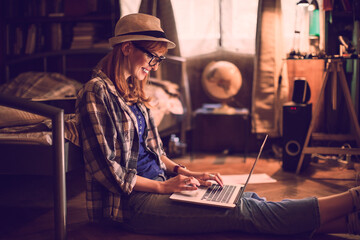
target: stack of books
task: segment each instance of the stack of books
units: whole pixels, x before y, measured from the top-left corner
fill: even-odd
[[[95,24],[89,22],[85,23],[83,22],[79,22],[73,29],[73,38],[71,46],[71,49],[78,49],[89,48],[93,47],[93,44],[95,40],[96,30]]]

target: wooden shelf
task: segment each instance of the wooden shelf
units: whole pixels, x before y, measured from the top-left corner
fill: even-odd
[[[18,64],[24,61],[34,65],[30,60],[35,60],[45,65],[46,69],[47,59],[64,58],[84,54],[84,59],[76,62],[84,62],[84,65],[93,64],[90,54],[93,54],[93,58],[98,60],[99,54],[106,54],[110,49],[96,43],[101,42],[107,42],[109,37],[113,36],[113,29],[120,15],[120,9],[118,0],[104,0],[100,1],[84,0],[80,2],[69,0],[30,0],[19,5],[23,0],[5,0],[0,2],[0,6],[3,10],[3,14],[0,17],[0,46],[2,50],[0,53],[0,84],[8,81],[10,76],[9,71],[11,65]],[[24,68],[14,68],[11,72],[12,77],[17,71],[21,72]],[[59,60],[58,64],[60,69],[64,61]],[[82,6],[86,6],[86,8],[91,5],[91,8],[82,10]],[[76,66],[76,68],[82,69],[82,66]],[[86,53],[90,55],[85,57]],[[36,2],[40,4],[32,4]],[[93,5],[96,1],[97,5]],[[86,46],[86,48],[78,48]]]
[[[100,54],[104,53],[105,54],[107,53],[112,49],[108,48],[86,48],[82,49],[69,49],[53,51],[41,52],[36,53],[28,55],[24,55],[8,56],[6,59],[6,65],[13,64],[30,60],[44,58],[54,56],[59,56],[63,55],[64,56],[69,55],[90,54],[94,54],[98,53]]]
[[[52,23],[73,22],[85,22],[108,21],[112,20],[112,16],[110,14],[104,15],[98,15],[76,16],[45,16],[23,17],[18,17],[14,18],[6,17],[4,20],[6,24],[22,24],[27,23],[25,24],[38,23]]]
[[[318,141],[337,141],[341,142],[346,141],[354,141],[356,140],[354,136],[349,134],[332,134],[316,133],[312,133],[311,137],[312,137],[313,140]]]

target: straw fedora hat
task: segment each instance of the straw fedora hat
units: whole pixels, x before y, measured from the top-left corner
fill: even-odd
[[[165,33],[161,27],[160,20],[156,17],[151,15],[145,14],[138,13],[127,15],[119,19],[115,27],[115,36],[109,39],[109,43],[113,46],[120,43],[130,41],[138,41],[142,40],[151,41],[160,41],[168,43],[168,49],[175,48],[176,44],[167,39]]]

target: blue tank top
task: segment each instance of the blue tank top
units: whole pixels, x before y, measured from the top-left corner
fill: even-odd
[[[163,176],[164,172],[160,167],[156,159],[157,158],[155,154],[146,149],[145,145],[144,136],[145,131],[146,127],[146,122],[144,116],[139,108],[135,103],[134,105],[130,106],[131,109],[135,115],[136,116],[139,132],[138,131],[139,137],[139,152],[137,164],[137,169],[138,175],[139,175],[146,178],[153,179],[157,178],[159,176]]]

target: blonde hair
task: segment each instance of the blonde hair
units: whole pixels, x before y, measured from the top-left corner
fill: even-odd
[[[148,81],[148,77],[145,79],[140,81],[133,78],[125,79],[123,68],[126,57],[123,55],[121,47],[123,43],[114,46],[112,51],[108,54],[101,60],[96,68],[104,72],[114,84],[121,95],[125,100],[127,102],[131,104],[138,103],[138,102],[143,103],[149,107],[150,97],[146,96],[145,90],[145,86]],[[163,42],[147,41],[136,41],[136,44],[150,51],[150,52],[157,51],[167,51],[167,43]]]

